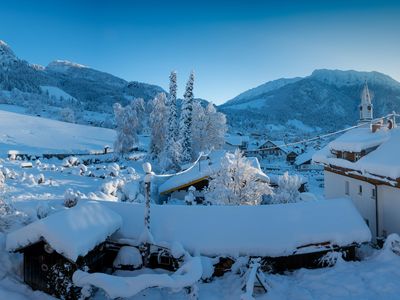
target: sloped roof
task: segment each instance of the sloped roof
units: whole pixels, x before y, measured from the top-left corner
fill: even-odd
[[[374,133],[369,129],[371,128],[362,127],[360,128],[356,128],[352,130],[348,131],[334,140],[328,144],[330,150],[344,151],[353,152],[360,152],[363,150],[377,146],[388,140],[390,136],[390,130],[387,130],[387,128],[382,128]]]
[[[248,136],[230,135],[228,136],[226,136],[225,139],[226,143],[233,146],[241,146],[243,142],[249,142],[249,138]]]
[[[188,252],[209,256],[227,255],[232,256],[269,256],[274,257],[294,254],[299,248],[312,244],[328,243],[332,245],[347,246],[356,243],[362,243],[370,240],[371,234],[365,222],[349,199],[332,199],[285,204],[250,206],[216,206],[151,205],[151,232],[156,242],[169,244],[180,243]],[[116,237],[129,238],[138,241],[143,231],[143,220],[144,210],[143,205],[139,204],[106,202],[107,206],[113,209],[122,216],[124,221],[121,229],[117,232]]]
[[[295,161],[295,165],[299,166],[308,161],[312,159],[313,155],[318,151],[314,149],[311,149],[297,156]]]
[[[364,175],[387,177],[391,179],[396,179],[400,178],[400,128],[398,127],[391,130],[381,130],[375,133],[368,134],[365,130],[358,130],[353,132],[345,137],[340,139],[339,141],[347,140],[348,146],[344,149],[351,149],[355,151],[358,151],[364,147],[371,147],[379,145],[376,149],[355,162],[351,162],[344,159],[337,158],[332,154],[330,150],[332,146],[330,144],[313,155],[314,162],[337,166],[361,172]],[[350,137],[354,137],[355,141],[352,146]],[[372,138],[373,134],[377,134],[376,138]],[[361,132],[361,136],[356,134]],[[358,128],[368,130],[367,128]]]
[[[18,250],[43,240],[47,242],[55,251],[73,261],[77,260],[79,256],[84,256],[95,247],[106,240],[111,235],[122,226],[122,220],[120,216],[112,210],[99,203],[88,201],[71,208],[55,213],[45,218],[39,220],[8,234],[6,241],[6,246],[7,250],[12,251]]]
[[[224,151],[215,151],[210,154],[208,159],[199,161],[197,165],[193,168],[187,172],[182,174],[176,175],[170,178],[160,185],[158,189],[160,194],[166,194],[171,192],[182,188],[187,187],[203,179],[206,179],[213,174],[217,172],[221,167],[221,160],[226,152]],[[255,169],[260,179],[269,180],[267,175],[263,173],[261,169],[257,158],[253,157],[248,157],[246,158]]]

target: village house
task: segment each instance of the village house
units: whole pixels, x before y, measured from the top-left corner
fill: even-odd
[[[398,212],[400,211],[400,167],[400,128],[396,127],[394,115],[383,120],[369,124],[372,119],[372,106],[368,86],[365,85],[362,95],[362,101],[360,107],[360,127],[349,131],[330,143],[323,149],[316,153],[313,157],[314,161],[324,165],[325,193],[326,198],[350,197],[370,228],[374,238],[381,239],[392,233],[400,233],[400,220]]]
[[[242,150],[240,151],[245,151],[248,149],[249,141],[249,136],[241,135],[227,135],[225,138],[225,144],[224,149],[228,150],[229,151],[234,151],[237,149]]]
[[[193,193],[197,199],[201,201],[204,197],[204,193],[203,189],[208,186],[210,176],[216,173],[221,167],[221,158],[227,153],[223,150],[218,150],[210,153],[206,159],[200,160],[196,166],[187,172],[171,177],[163,183],[159,185],[158,189],[161,200],[175,199],[180,200],[184,200],[184,198],[187,194],[190,187],[193,187],[197,190]],[[247,159],[251,164],[257,174],[258,180],[266,182],[269,182],[269,178],[261,169],[257,158],[253,157],[247,157]]]
[[[98,203],[88,202],[48,216],[8,234],[6,241],[6,249],[10,251],[23,253],[23,281],[35,290],[41,290],[53,295],[70,299],[78,299],[80,289],[69,289],[74,271],[85,267],[92,272],[100,272],[105,271],[107,251],[105,243],[108,237],[120,228],[122,224],[122,219],[118,214]]]
[[[284,147],[281,146],[285,144],[283,140],[278,140],[274,141],[270,140],[265,140],[267,141],[259,142],[254,143],[256,144],[251,144],[247,152],[246,153],[247,156],[255,156],[259,157],[263,159],[269,157],[282,157],[286,156],[287,152]]]

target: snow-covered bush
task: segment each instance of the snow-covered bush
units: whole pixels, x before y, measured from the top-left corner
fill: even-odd
[[[111,196],[117,196],[117,191],[122,189],[120,188],[126,183],[121,179],[115,179],[117,180],[112,180],[104,183],[101,188],[101,191],[105,194]]]
[[[65,158],[62,163],[62,166],[67,168],[75,166],[78,166],[80,163],[79,159],[77,157],[71,156],[66,158]],[[52,165],[50,168],[52,169]],[[54,167],[55,169],[55,164]]]
[[[290,175],[286,171],[283,175],[279,176],[278,183],[278,187],[276,191],[273,196],[272,202],[277,204],[278,203],[291,203],[299,201],[299,189],[302,183],[301,177],[297,175]]]
[[[71,190],[70,188],[66,190],[64,194],[64,206],[70,208],[76,205],[80,199],[80,193],[78,192],[74,192],[72,188]]]
[[[122,185],[119,185],[118,195],[120,201],[125,201],[142,203],[146,202],[144,196],[141,192],[141,182],[137,180],[126,182]]]
[[[38,184],[42,184],[45,183],[45,178],[43,173],[40,173],[37,178],[37,182]]]
[[[41,203],[41,204],[38,205],[36,211],[37,211],[37,215],[38,219],[42,219],[48,216],[50,212],[50,207],[46,204]]]
[[[142,267],[143,263],[142,257],[140,252],[136,247],[128,246],[123,246],[119,251],[113,263],[114,268],[125,269],[129,269],[133,270],[138,269]]]
[[[267,195],[271,193],[271,189],[268,182],[260,179],[258,169],[254,168],[247,158],[238,150],[233,153],[227,152],[221,160],[221,167],[218,172],[211,176],[208,187],[205,194],[205,200],[213,204],[228,205],[238,205],[242,204],[249,205],[257,205],[261,203],[263,195]]]
[[[319,265],[323,266],[321,267],[326,267],[326,266],[330,267],[336,265],[336,264],[344,261],[343,258],[343,254],[345,253],[335,251],[331,251],[327,253],[324,256],[319,259]]]
[[[2,171],[3,174],[5,175],[6,179],[16,179],[18,175],[19,174],[12,169],[4,168]]]
[[[119,175],[120,167],[117,163],[113,163],[111,164],[107,167],[107,171],[108,171],[110,176],[115,177],[117,177]]]
[[[391,234],[387,237],[383,246],[383,251],[385,252],[390,251],[400,256],[400,237],[398,234],[394,233],[392,234]]]
[[[196,188],[192,186],[190,186],[188,190],[188,194],[186,195],[185,195],[184,199],[186,204],[189,205],[195,204],[194,203],[195,199],[195,195],[194,194],[196,190]]]
[[[75,268],[71,262],[67,262],[65,263],[57,263],[52,266],[49,270],[47,274],[48,278],[48,282],[52,283],[51,289],[52,288],[55,290],[56,296],[61,299],[80,299],[80,289],[74,286],[72,280],[72,276],[75,270]]]

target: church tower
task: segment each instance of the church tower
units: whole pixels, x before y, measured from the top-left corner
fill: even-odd
[[[366,123],[370,122],[373,118],[373,108],[371,96],[368,87],[367,82],[365,82],[364,88],[361,95],[361,103],[359,106],[360,115],[359,124]]]

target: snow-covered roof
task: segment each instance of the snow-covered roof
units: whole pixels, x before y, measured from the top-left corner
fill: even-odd
[[[244,143],[242,142],[249,142],[249,138],[248,136],[230,135],[228,136],[226,136],[225,139],[226,143],[233,146],[240,146]]]
[[[343,159],[337,158],[331,153],[330,148],[331,148],[330,144],[313,155],[314,162],[337,166],[361,172],[365,176],[377,176],[388,177],[391,179],[396,179],[400,178],[400,157],[399,153],[400,149],[400,127],[393,128],[395,129],[389,130],[381,130],[375,133],[371,133],[371,135],[376,134],[382,131],[374,141],[372,138],[370,140],[364,139],[363,145],[369,147],[374,147],[370,145],[376,145],[377,141],[380,141],[380,146],[375,150],[367,154],[357,161],[353,162]],[[360,148],[353,147],[352,149],[358,152]],[[364,131],[362,131],[365,137],[369,135]],[[346,138],[349,144],[350,146],[350,139]],[[354,133],[352,133],[354,137],[358,136]]]
[[[207,178],[218,171],[221,167],[221,160],[226,152],[222,150],[218,150],[211,153],[207,159],[199,161],[197,165],[189,171],[182,174],[177,175],[173,176],[160,185],[158,189],[159,193],[163,193],[164,194],[180,188],[187,187],[199,181]],[[260,165],[257,158],[253,157],[248,157],[246,158],[257,172],[257,175],[262,179],[269,180],[267,175],[262,172]]]
[[[328,144],[329,149],[334,150],[341,151],[356,152],[360,152],[363,150],[377,146],[388,140],[389,136],[390,136],[388,128],[382,128],[374,133],[369,128],[361,127],[349,131],[345,133],[333,141]]]
[[[83,256],[105,240],[122,226],[122,219],[117,213],[101,204],[96,202],[85,202],[73,207],[53,214],[12,232],[7,235],[6,246],[7,250],[12,251],[18,250],[43,240],[47,242],[54,250],[72,261],[76,261],[79,256]]]
[[[311,149],[297,156],[295,161],[295,165],[299,166],[308,161],[312,159],[313,155],[315,154],[317,150],[313,149]]]
[[[269,256],[273,257],[290,255],[298,251],[306,251],[298,248],[308,245],[326,243],[341,247],[356,243],[362,243],[370,240],[371,234],[365,222],[349,199],[334,199],[284,204],[253,206],[195,206],[171,205],[151,205],[151,232],[157,244],[167,243],[168,245],[179,243],[187,250],[192,253],[209,256],[227,255],[232,256]],[[124,221],[121,229],[116,233],[115,237],[138,240],[143,232],[143,223],[144,209],[143,205],[138,204],[106,202],[106,205],[121,215]]]

